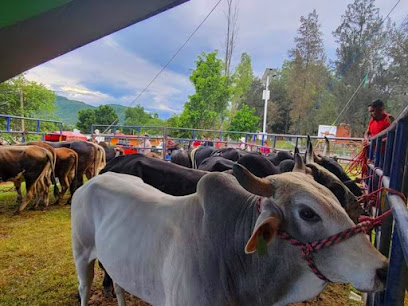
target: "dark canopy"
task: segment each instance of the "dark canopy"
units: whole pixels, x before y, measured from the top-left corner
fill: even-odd
[[[128,26],[148,18],[189,0],[45,0],[2,0],[0,6],[0,82],[4,81],[40,64]]]

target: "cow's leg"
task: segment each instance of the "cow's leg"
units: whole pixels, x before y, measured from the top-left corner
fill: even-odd
[[[90,262],[88,262],[88,258],[80,256],[82,257],[77,261],[76,262],[76,267],[78,276],[79,284],[78,290],[81,301],[81,306],[86,306],[90,296],[90,292],[93,279],[94,275],[94,259]]]
[[[112,280],[104,268],[101,262],[99,261],[98,260],[99,266],[103,271],[104,275],[103,284],[103,290],[105,298],[107,298],[111,296],[115,297],[113,282]]]
[[[43,199],[43,210],[45,210],[49,205],[49,192],[51,184],[51,180],[50,173],[47,173],[43,180],[44,180],[43,185],[44,183],[44,190],[41,194]]]
[[[21,203],[23,198],[22,196],[21,187],[21,179],[18,178],[14,180],[13,181],[17,194],[17,200],[16,198],[17,203]]]
[[[64,177],[60,179],[61,189],[61,191],[59,192],[57,200],[55,201],[53,205],[57,205],[61,203],[64,196],[69,187],[69,181],[67,176],[65,174]]]
[[[19,207],[14,213],[14,215],[16,215],[20,214],[23,209],[24,211],[24,209],[31,200],[33,198],[36,187],[36,180],[31,179],[29,176],[27,176],[26,181],[26,190],[27,190],[25,199],[24,200]]]
[[[117,301],[119,306],[124,306],[126,305],[124,295],[123,290],[120,286],[115,283],[114,282],[115,294],[116,292]]]

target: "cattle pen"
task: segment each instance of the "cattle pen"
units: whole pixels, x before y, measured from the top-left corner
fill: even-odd
[[[195,129],[175,127],[150,126],[134,125],[109,125],[93,124],[91,127],[91,137],[106,142],[111,145],[122,145],[124,149],[131,150],[135,153],[142,153],[147,149],[145,145],[145,139],[149,138],[160,144],[159,146],[153,145],[153,150],[160,153],[166,152],[167,148],[166,143],[170,139],[179,143],[181,148],[186,150],[194,146],[195,141],[204,144],[207,140],[202,138],[210,138],[213,143],[218,149],[226,147],[246,149],[251,152],[264,152],[264,150],[281,151],[293,151],[296,146],[302,152],[306,151],[307,138],[309,138],[315,141],[316,152],[323,153],[326,139],[330,144],[332,154],[336,159],[344,163],[350,161],[362,148],[361,142],[363,138],[353,137],[331,137],[329,138],[317,136],[286,134],[245,132],[204,129]],[[172,158],[163,153],[163,159],[169,160]],[[99,128],[106,131],[103,133],[99,133]],[[122,131],[127,131],[129,134],[123,134]],[[149,136],[145,134],[154,134]],[[109,129],[109,133],[105,132]]]
[[[393,213],[374,232],[373,244],[381,253],[390,258],[390,267],[388,271],[387,282],[385,291],[379,293],[367,295],[366,305],[404,305],[407,276],[408,248],[408,211],[405,198],[408,194],[408,106],[388,129],[372,138],[368,152],[368,172],[364,180],[365,191],[369,195],[377,191],[382,192],[372,209],[372,217],[385,214],[388,210]],[[235,132],[244,138],[243,142],[227,140],[228,135],[235,133],[226,131],[156,127],[132,126],[113,126],[112,129],[127,129],[136,131],[135,135],[122,135],[116,132],[103,134],[93,132],[100,125],[94,125],[92,136],[103,137],[108,142],[116,138],[119,144],[142,151],[146,149],[142,142],[146,137],[144,131],[158,131],[162,132],[149,137],[158,139],[162,141],[161,153],[166,151],[166,140],[178,130],[190,133],[191,137],[170,137],[186,148],[202,135],[218,135],[220,143],[233,147],[237,147],[242,144],[252,151],[257,151],[265,146],[265,141],[270,141],[270,148],[278,150],[293,150],[295,146],[305,151],[307,135],[259,134],[255,133]],[[334,146],[334,151],[339,159],[352,159],[357,151],[361,148],[361,138],[330,138],[330,144]],[[30,119],[16,116],[0,115],[0,117],[6,119],[6,128],[0,130],[1,133],[8,133],[21,136],[23,141],[25,134],[45,135],[40,129],[41,119],[31,119],[35,123],[34,130],[13,131],[10,125],[10,120]],[[58,222],[65,220],[55,229],[60,231],[69,229],[69,207],[64,207],[62,211],[51,208],[51,218]],[[4,222],[0,229],[0,241],[6,239],[8,225]],[[7,206],[13,205],[8,188],[0,189],[7,198]],[[62,263],[64,267],[68,265],[70,254],[65,254]],[[70,277],[69,284],[71,289],[76,287],[75,278]],[[336,145],[353,148],[346,153],[344,149],[336,149]],[[52,225],[42,216],[40,222],[45,226]],[[70,252],[69,246],[61,244],[61,251]],[[60,235],[60,242],[69,243],[69,238]],[[315,143],[325,138],[312,136],[311,138]],[[20,294],[18,301],[24,304],[25,294]],[[52,235],[50,231],[42,229],[38,232],[47,235]],[[5,209],[1,208],[2,221],[5,221]],[[59,121],[49,121],[50,123],[58,125]],[[30,252],[28,248],[20,252]],[[35,216],[39,216],[40,212],[35,212]],[[44,244],[44,251],[49,247]],[[37,301],[30,300],[33,305]]]

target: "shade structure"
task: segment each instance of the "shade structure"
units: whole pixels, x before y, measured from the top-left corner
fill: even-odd
[[[189,0],[40,0],[36,1],[30,0],[1,0],[0,8],[0,83],[40,64],[128,26],[148,18]]]

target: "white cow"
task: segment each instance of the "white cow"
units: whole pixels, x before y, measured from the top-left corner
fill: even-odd
[[[122,289],[154,305],[283,305],[312,298],[321,292],[326,284],[312,272],[296,247],[276,236],[278,230],[286,231],[300,241],[312,241],[329,236],[354,225],[333,194],[306,174],[293,172],[270,176],[264,179],[256,178],[243,167],[236,164],[234,171],[236,177],[223,173],[209,173],[200,180],[195,194],[181,197],[170,196],[145,183],[137,177],[109,172],[96,177],[75,192],[72,202],[72,231],[73,251],[79,282],[81,305],[86,305],[91,288],[95,258],[100,261],[114,281],[119,305],[125,305]],[[361,291],[374,291],[383,289],[387,265],[387,261],[370,243],[365,234],[359,234],[343,242],[321,250],[315,254],[315,262],[320,272],[332,282],[350,282]],[[259,235],[268,243],[267,254],[261,255],[257,252]],[[256,204],[260,202],[260,213]]]

